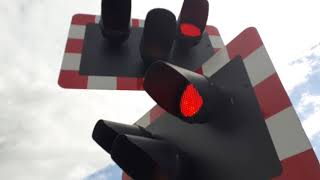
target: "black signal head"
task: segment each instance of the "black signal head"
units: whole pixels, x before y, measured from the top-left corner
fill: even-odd
[[[147,93],[163,108],[170,113],[190,123],[203,123],[207,121],[212,113],[218,113],[220,108],[228,98],[215,84],[210,83],[206,77],[204,76],[188,70],[165,62],[158,61],[151,65],[145,75],[144,87]]]
[[[186,48],[190,48],[198,44],[201,39],[204,30],[206,26],[209,10],[209,4],[207,0],[184,0],[184,1],[180,14],[178,21],[177,38],[177,43],[178,47]]]
[[[111,152],[112,146],[115,139],[120,135],[124,134],[139,135],[148,137],[151,136],[149,133],[142,128],[137,126],[131,125],[127,125],[110,121],[103,120],[99,120],[96,124],[93,131],[92,137],[103,149],[109,153]]]
[[[180,158],[179,151],[176,147],[170,144],[165,141],[152,138],[148,138],[139,136],[129,135],[119,135],[115,140],[112,148],[111,155],[112,159],[129,175],[134,179],[145,180],[154,180],[158,179],[171,180],[176,179],[180,162]]]
[[[158,60],[168,60],[173,43],[175,38],[176,32],[176,20],[175,15],[171,12],[165,9],[154,9],[149,11],[146,18],[143,34],[140,45],[140,50],[141,56],[144,62],[147,66],[154,62]]]
[[[110,45],[111,44],[117,45],[122,43],[126,40],[128,39],[130,32],[131,10],[131,0],[102,0],[101,9],[101,19],[99,24],[102,31],[103,36],[110,41]]]

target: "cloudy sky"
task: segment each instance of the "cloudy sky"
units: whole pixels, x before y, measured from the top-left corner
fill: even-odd
[[[112,162],[105,152],[95,144],[91,138],[92,128],[99,118],[126,123],[133,123],[155,104],[144,92],[127,92],[71,90],[62,89],[56,84],[72,15],[78,13],[99,14],[100,8],[100,0],[87,1],[83,0],[18,0],[14,1],[0,0],[0,8],[1,35],[0,40],[0,100],[0,179],[24,180],[63,179],[69,180],[84,179],[100,179],[105,178],[110,180],[119,179],[120,170],[113,166]],[[320,85],[320,29],[318,9],[319,5],[318,0],[293,0],[289,2],[271,0],[263,2],[245,0],[239,1],[218,0],[210,2],[210,15],[208,24],[217,26],[226,44],[246,27],[253,26],[257,27],[274,64],[285,87],[302,121],[303,126],[317,153],[320,158]],[[132,17],[144,19],[150,9],[158,7],[166,8],[178,15],[182,0],[133,0],[133,8]]]

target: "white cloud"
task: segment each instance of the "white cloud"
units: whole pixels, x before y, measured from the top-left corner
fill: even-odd
[[[310,49],[314,52],[312,53],[315,53],[315,55],[320,56],[320,43],[319,43],[315,45]]]
[[[6,144],[6,138],[7,137],[4,136],[0,137],[0,149],[4,144],[5,142]],[[1,152],[1,148],[0,150]]]
[[[315,135],[318,135],[316,134],[320,133],[320,112],[319,110],[311,114],[302,122],[303,126],[306,131],[308,137],[312,140],[319,141],[319,140],[314,139]]]
[[[296,87],[303,83],[304,83],[308,80],[308,76],[312,73],[312,65],[309,59],[303,58],[298,62],[279,66],[277,70],[283,84],[285,88],[288,92],[289,93]]]
[[[77,166],[71,169],[66,179],[73,179],[75,180],[84,179],[82,178],[88,175],[88,172],[92,172],[96,170],[95,168],[84,165],[80,165],[78,166]]]
[[[266,46],[274,62],[290,61],[301,55],[306,49],[319,42],[320,36],[319,32],[320,26],[317,22],[319,2],[316,0],[301,1],[303,0],[283,1],[272,0],[266,1],[258,1],[250,0],[236,1],[226,0],[222,1],[210,1],[211,5],[211,13],[210,24],[214,24],[218,27],[226,42],[228,42],[246,27],[251,26],[257,27]]]
[[[319,66],[320,64],[320,44],[316,44],[318,45],[314,46],[309,50],[303,53],[303,55],[299,58],[293,61],[283,62],[277,67],[277,71],[280,77],[285,88],[288,92],[290,95],[294,89],[295,88],[302,84],[307,82],[311,76],[317,75],[317,74],[320,70]]]
[[[309,138],[312,139],[319,133],[320,133],[320,95],[311,95],[307,93],[303,94],[300,102],[298,105],[297,109],[299,113],[303,114],[307,112],[306,117],[302,122],[304,128]]]
[[[310,105],[312,106],[313,111],[319,111],[320,109],[320,95],[316,96],[318,95],[311,95],[308,93],[304,93],[302,96],[302,97],[299,104],[298,105],[298,112],[302,113],[307,110],[307,106]],[[308,109],[310,109],[309,107]]]
[[[121,179],[122,173],[121,169],[118,166],[114,165],[110,165],[98,171],[91,175],[86,177],[85,180],[116,180]]]
[[[302,63],[290,64],[298,58],[296,57],[303,57],[305,52],[320,41],[320,24],[317,23],[319,2],[316,0],[301,1],[303,0],[294,0],[289,2],[276,0],[262,1],[247,0],[239,1],[223,0],[225,1],[211,1],[209,24],[215,25],[219,30],[226,44],[228,43],[242,31],[246,28],[252,26],[257,28],[278,73],[287,91],[291,92],[293,88],[305,82],[307,77],[310,73],[310,65],[308,61]]]

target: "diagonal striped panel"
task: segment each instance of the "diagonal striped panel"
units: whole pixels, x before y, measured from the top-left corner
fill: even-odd
[[[303,180],[301,179],[315,180],[320,179],[320,166],[311,145],[293,108],[286,92],[275,70],[256,28],[248,28],[241,33],[224,48],[217,53],[202,66],[202,71],[204,75],[211,76],[236,56],[240,55],[243,59],[247,72],[254,90],[269,131],[276,149],[278,155],[281,161],[283,168],[283,175],[273,179],[280,180]],[[156,121],[150,115],[154,108],[146,114],[149,115],[149,123]],[[140,119],[135,123],[140,125]]]
[[[108,76],[110,77],[87,76],[80,75],[79,73],[81,57],[85,34],[86,25],[90,23],[99,23],[100,19],[100,16],[89,15],[85,14],[75,14],[72,19],[65,50],[59,78],[59,85],[64,88],[87,89],[96,89],[119,90],[143,90],[143,78],[121,77],[116,77]],[[207,26],[206,31],[208,34],[213,47],[215,51],[219,50],[223,46],[223,42],[218,31],[215,27],[211,26]],[[131,24],[132,27],[144,27],[144,20],[132,19]],[[73,73],[72,79],[67,80],[63,78],[70,78],[72,76],[66,76],[65,71],[72,71]],[[83,83],[87,81],[86,85],[81,84],[80,87],[79,82]]]

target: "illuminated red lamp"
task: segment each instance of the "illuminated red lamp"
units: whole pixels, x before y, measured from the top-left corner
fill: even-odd
[[[198,91],[192,84],[189,84],[184,91],[181,97],[180,102],[180,110],[183,116],[188,117],[192,117],[198,113],[201,108],[203,104],[203,100]]]
[[[199,37],[201,34],[201,30],[196,26],[192,24],[188,23],[183,23],[181,24],[180,25],[180,30],[183,35],[191,37]]]

